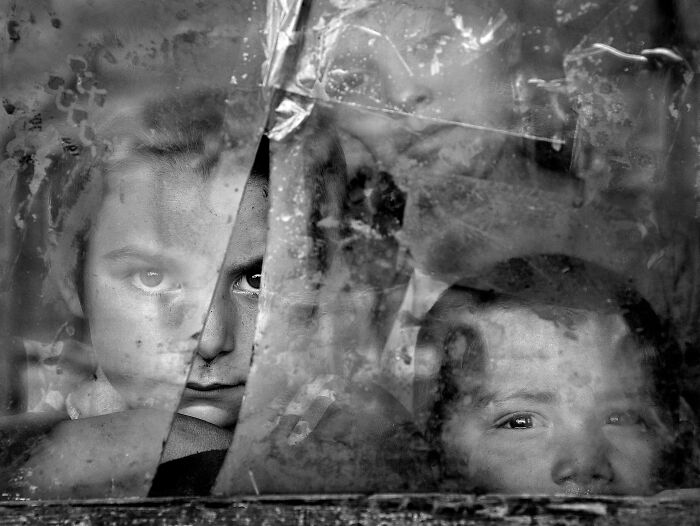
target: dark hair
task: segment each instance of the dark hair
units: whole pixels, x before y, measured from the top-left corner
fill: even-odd
[[[671,334],[670,327],[659,318],[652,307],[635,289],[631,282],[597,265],[576,258],[560,255],[539,255],[510,259],[493,266],[477,276],[460,281],[443,293],[425,317],[417,339],[416,359],[420,361],[420,349],[431,343],[438,352],[440,367],[436,377],[417,381],[414,391],[416,417],[423,427],[434,453],[433,460],[448,479],[452,470],[445,462],[441,441],[442,427],[452,405],[461,396],[455,377],[461,373],[473,374],[476,380],[486,367],[487,353],[485,344],[476,328],[462,325],[456,326],[450,320],[449,312],[466,306],[478,310],[498,305],[508,305],[533,309],[542,316],[557,316],[557,322],[568,323],[560,309],[618,313],[622,316],[641,356],[641,360],[650,376],[653,388],[652,395],[674,427],[678,423],[680,398],[679,373],[681,362],[679,349]],[[664,481],[679,483],[677,474],[681,471],[664,462]],[[473,387],[478,390],[478,380]],[[557,313],[551,307],[557,307]]]

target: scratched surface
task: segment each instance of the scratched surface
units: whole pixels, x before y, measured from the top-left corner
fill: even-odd
[[[267,494],[525,491],[452,473],[443,458],[442,430],[436,435],[440,371],[463,342],[459,337],[423,354],[427,323],[448,302],[455,287],[501,292],[523,301],[544,297],[544,304],[607,307],[590,283],[624,282],[642,299],[673,342],[658,354],[672,366],[658,384],[674,396],[671,426],[627,410],[603,417],[643,436],[664,442],[666,474],[641,475],[636,486],[565,487],[572,493],[655,493],[666,488],[700,487],[700,302],[700,239],[698,235],[700,21],[692,0],[678,0],[673,7],[650,0],[479,2],[468,0],[271,0],[267,2],[62,2],[1,2],[0,155],[0,490],[4,500],[128,497],[200,493],[227,497],[198,500],[19,502],[3,504],[1,521],[75,522],[214,523],[229,519],[334,523],[488,523],[654,524],[662,516],[689,523],[698,511],[694,500],[431,496],[263,497]],[[178,410],[187,375],[216,287],[246,282],[219,265],[254,243],[226,246],[253,160],[268,176],[269,211],[260,302],[243,310],[256,324],[252,364],[238,423],[190,422]],[[214,253],[195,302],[184,306],[156,293],[137,305],[104,288],[100,298],[118,298],[105,315],[107,331],[85,320],[79,290],[63,293],[87,247],[78,241],[98,223],[93,210],[101,188],[115,189],[111,206],[138,203],[109,225],[111,234],[154,231],[187,247],[180,268],[196,269],[201,253]],[[145,139],[162,130],[199,132],[206,166],[217,166],[223,182],[201,201],[196,187],[141,187],[136,180],[101,186],[99,178],[116,170],[106,161],[129,150],[119,138]],[[154,375],[177,386],[162,403],[129,387],[114,387],[125,364],[131,377]],[[597,370],[590,364],[564,372],[560,393],[585,394]],[[535,320],[554,319],[565,344],[588,335],[559,311],[548,310]],[[514,413],[495,427],[542,424],[537,415]],[[529,325],[497,321],[503,334],[517,325],[513,340],[528,341]],[[181,181],[185,169],[177,163],[159,172],[164,181]],[[617,383],[631,369],[617,363],[607,368]],[[511,457],[544,459],[551,446]],[[174,353],[151,370],[140,359]],[[525,365],[507,377],[524,378],[539,367]],[[195,280],[182,278],[165,292],[181,290]],[[119,272],[121,281],[133,284],[135,273]],[[185,463],[157,467],[181,456]],[[625,449],[628,459],[645,456]],[[225,499],[259,493],[260,498]]]
[[[129,501],[82,501],[34,503],[6,503],[1,506],[3,524],[111,524],[120,523],[143,524],[217,524],[236,521],[260,524],[353,524],[362,525],[385,524],[457,524],[472,525],[493,524],[596,525],[697,524],[698,502],[691,500],[652,501],[643,499],[526,497],[409,495],[345,496],[301,496],[279,498],[272,497],[227,499],[160,499]]]
[[[664,321],[673,321],[686,358],[693,361],[697,336],[696,269],[695,213],[695,134],[696,66],[666,32],[654,2],[531,2],[526,4],[459,2],[273,2],[267,33],[275,36],[267,80],[281,90],[273,107],[271,172],[273,209],[266,265],[270,293],[260,306],[256,356],[234,441],[214,493],[416,490],[463,490],[473,482],[449,483],[435,472],[425,439],[431,416],[424,414],[440,358],[418,350],[423,321],[448,290],[462,283],[527,297],[538,292],[515,286],[532,274],[544,275],[554,267],[527,264],[509,280],[489,281],[491,269],[505,261],[540,254],[560,254],[607,269],[634,287]],[[587,295],[587,279],[569,287],[553,280],[561,301]],[[686,389],[681,406],[694,421],[697,396]],[[587,378],[585,370],[560,373],[573,379]],[[692,460],[683,467],[692,480],[696,471]],[[529,454],[506,451],[519,462]],[[670,384],[680,379],[681,373],[670,371]]]

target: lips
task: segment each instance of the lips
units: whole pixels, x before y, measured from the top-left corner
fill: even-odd
[[[232,426],[236,423],[245,393],[245,382],[233,383],[202,382],[200,378],[200,382],[192,381],[187,383],[181,398],[177,412],[195,418],[206,421],[220,427]]]
[[[189,382],[186,384],[186,388],[196,391],[204,391],[202,392],[213,391],[223,389],[227,389],[237,387],[242,384],[232,385],[234,384],[224,384],[218,383],[204,384],[193,382]]]
[[[245,387],[245,382],[233,384],[213,383],[208,383],[188,382],[183,393],[183,400],[221,399],[241,397]]]

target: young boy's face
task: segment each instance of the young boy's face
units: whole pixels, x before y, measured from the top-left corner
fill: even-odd
[[[389,113],[359,110],[352,106],[338,106],[339,125],[362,142],[386,169],[400,161],[420,165],[434,172],[463,172],[472,169],[471,157],[501,141],[502,134],[483,133],[479,127],[503,129],[512,104],[511,88],[505,76],[506,70],[504,59],[495,48],[511,24],[509,20],[498,18],[499,10],[484,9],[483,3],[440,0],[421,2],[392,0],[370,7],[363,14],[348,18],[326,72],[326,88],[333,99],[365,107],[388,109]],[[444,124],[451,122],[477,125],[477,130]]]
[[[98,361],[110,381],[130,407],[158,407],[175,411],[186,383],[179,412],[222,426],[229,426],[236,422],[249,367],[257,307],[261,264],[265,246],[267,200],[264,186],[253,179],[244,193],[234,230],[236,194],[243,190],[243,180],[234,181],[230,176],[213,174],[204,179],[194,170],[192,160],[183,156],[169,161],[158,159],[135,159],[119,166],[108,175],[108,190],[94,226],[90,232],[84,278],[85,311]],[[193,353],[194,357],[191,374],[187,376]]]
[[[461,375],[454,369],[460,395],[447,411],[441,439],[448,459],[473,486],[487,491],[513,493],[622,494],[646,494],[652,491],[659,453],[661,424],[654,405],[647,371],[640,362],[641,349],[637,349],[621,316],[547,307],[544,314],[522,307],[489,308],[475,314],[463,310],[452,314],[455,325],[462,323],[478,329],[485,347],[484,372]],[[450,354],[459,353],[459,343],[452,343]],[[460,363],[451,355],[451,363]]]

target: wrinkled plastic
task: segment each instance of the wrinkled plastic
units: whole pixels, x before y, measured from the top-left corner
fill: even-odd
[[[674,2],[674,9],[649,0],[600,1],[344,0],[272,0],[261,2],[80,3],[8,2],[3,10],[2,155],[0,163],[2,353],[0,357],[0,485],[5,499],[289,493],[453,492],[649,494],[699,484],[698,249],[697,16],[691,1]],[[162,290],[158,262],[109,275],[148,294],[137,303],[117,287],[97,288],[91,274],[75,277],[89,253],[83,241],[100,224],[98,210],[120,210],[99,238],[169,233],[183,277]],[[145,144],[164,184],[150,187],[137,177]],[[205,185],[178,163],[192,132],[201,148],[193,162]],[[635,393],[634,407],[611,408],[603,385]],[[133,256],[133,243],[105,252],[119,264]],[[220,385],[236,393],[210,416]],[[502,401],[524,393],[528,403],[513,408]],[[184,291],[197,299],[185,304],[168,300]],[[114,300],[102,319],[95,315],[103,299]],[[614,354],[620,340],[638,354]],[[158,397],[142,386],[168,385]],[[501,397],[497,378],[510,390]]]
[[[692,60],[659,30],[661,15],[653,2],[545,2],[480,4],[473,2],[357,2],[273,3],[280,14],[267,25],[279,30],[275,56],[286,58],[271,69],[268,81],[278,89],[271,161],[272,210],[254,363],[234,442],[214,488],[215,494],[467,490],[504,491],[503,486],[479,487],[475,480],[443,472],[433,436],[435,415],[428,394],[434,392],[442,357],[422,351],[426,322],[462,282],[528,300],[528,291],[508,282],[495,286],[490,273],[504,265],[521,265],[542,273],[565,273],[582,261],[592,270],[571,273],[571,304],[586,301],[586,272],[599,272],[610,287],[618,279],[631,285],[673,331],[690,361],[696,334],[694,291],[696,258],[693,138]],[[681,453],[688,461],[661,484],[694,484],[696,445]],[[697,417],[687,402],[697,395],[686,387],[679,405],[681,428],[691,428]],[[659,437],[670,448],[677,436],[661,427]],[[650,492],[608,485],[607,492]],[[441,56],[452,42],[459,44],[451,57]],[[548,492],[534,485],[524,490]]]

